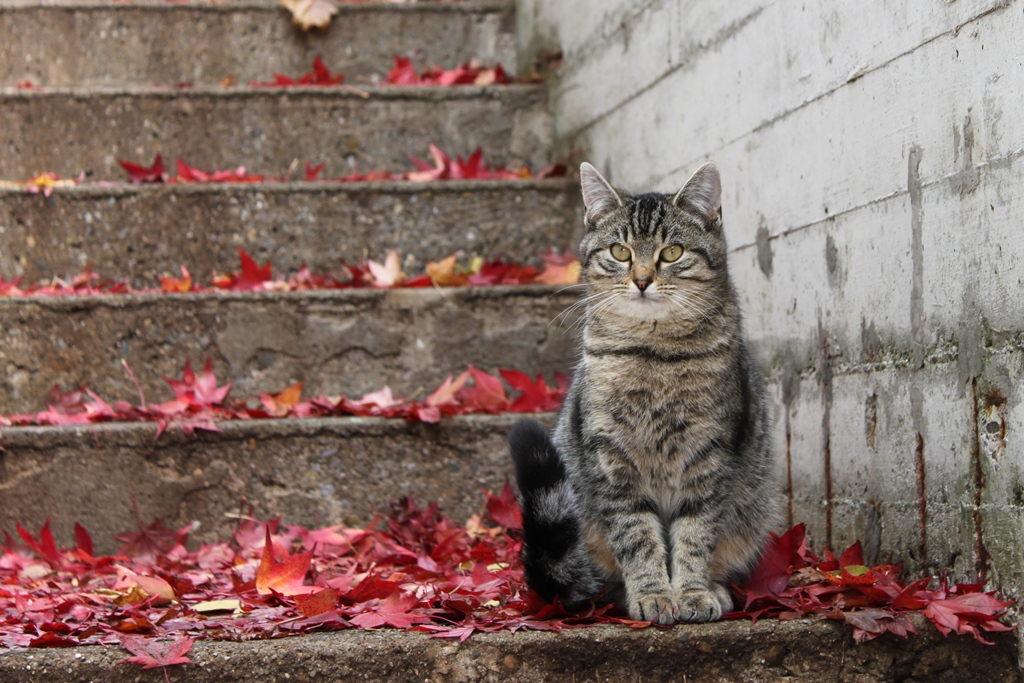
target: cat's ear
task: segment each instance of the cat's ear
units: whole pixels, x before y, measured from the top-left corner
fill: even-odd
[[[710,227],[717,223],[721,216],[721,181],[717,167],[712,163],[708,161],[695,172],[674,197],[672,201],[673,205],[682,208],[690,208],[695,210],[704,217]]]
[[[586,221],[589,226],[612,211],[623,206],[622,198],[590,163],[583,162],[580,167],[580,175],[583,198],[586,211]]]

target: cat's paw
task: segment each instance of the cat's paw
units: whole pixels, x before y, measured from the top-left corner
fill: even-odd
[[[734,604],[730,590],[729,590],[724,584],[717,582],[712,582],[711,591],[715,594],[721,606],[722,614],[732,611]]]
[[[717,591],[699,589],[683,591],[676,600],[675,621],[697,623],[714,621],[719,620],[723,612],[723,604]]]
[[[654,623],[666,625],[673,624],[678,620],[676,603],[672,596],[667,594],[647,594],[638,596],[629,601],[628,612],[631,619],[642,621],[650,621]]]

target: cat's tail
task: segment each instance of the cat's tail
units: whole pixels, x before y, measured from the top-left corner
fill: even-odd
[[[534,420],[524,419],[514,424],[509,435],[510,450],[514,461],[523,518],[524,541],[522,557],[527,585],[550,602],[557,596],[566,607],[574,608],[598,596],[602,588],[592,561],[588,555],[583,536],[581,510],[563,461],[544,427]]]

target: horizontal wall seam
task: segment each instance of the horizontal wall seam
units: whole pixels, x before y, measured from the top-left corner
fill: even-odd
[[[798,226],[792,227],[768,236],[769,241],[789,236],[829,222],[867,208],[909,195],[909,190],[904,188],[846,209],[837,212]],[[1005,154],[974,165],[969,169],[983,172],[993,167],[1013,162],[1024,155],[1024,147],[1020,147]],[[922,189],[929,189],[946,184],[956,177],[964,173],[962,168],[922,183]],[[737,253],[744,250],[757,247],[756,241],[747,243],[730,248],[730,253]]]
[[[676,168],[645,181],[644,186],[656,186],[668,177],[681,173],[694,166],[697,162],[714,155],[715,152],[733,145],[746,138],[772,126],[782,120],[814,103],[826,98],[852,83],[868,76],[912,54],[918,50],[946,36],[956,37],[962,29],[995,13],[1009,8],[1012,4],[1012,0],[1007,0],[1001,4],[988,9],[974,16],[955,27],[926,39],[915,46],[875,66],[858,69],[852,73],[841,83],[817,95],[807,99],[789,109],[763,121],[753,128],[724,143],[711,151],[691,159]],[[580,128],[570,136],[583,132],[611,113],[621,108],[627,101],[616,106],[593,121]]]

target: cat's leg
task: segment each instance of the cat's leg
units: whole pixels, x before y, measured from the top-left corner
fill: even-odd
[[[668,572],[668,554],[659,516],[645,503],[633,501],[628,496],[606,499],[602,512],[607,540],[618,564],[625,590],[624,605],[631,619],[670,625],[677,620],[675,595]]]
[[[711,568],[717,543],[717,509],[707,509],[700,512],[678,516],[671,522],[668,533],[671,545],[671,583],[677,601],[676,620],[688,622],[705,622],[718,620],[731,604],[727,589],[721,583],[712,581]]]

